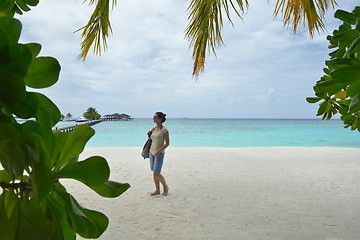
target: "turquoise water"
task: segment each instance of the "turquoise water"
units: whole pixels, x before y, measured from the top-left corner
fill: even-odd
[[[356,148],[360,147],[360,133],[357,131],[351,131],[348,129],[344,129],[341,120],[335,120],[326,121],[318,120],[275,120],[245,119],[168,119],[164,125],[169,129],[171,142],[171,146],[178,147],[260,147],[283,146],[310,146],[319,147],[323,146],[338,147],[349,147]],[[91,138],[87,145],[89,147],[142,147],[146,139],[146,132],[154,126],[152,119],[134,119],[133,121],[125,122],[102,122],[93,126],[96,132],[95,136]]]

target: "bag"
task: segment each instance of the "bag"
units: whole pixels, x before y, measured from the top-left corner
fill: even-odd
[[[149,138],[144,145],[141,155],[144,159],[147,158],[149,158],[149,152],[152,142],[151,138],[150,140]]]

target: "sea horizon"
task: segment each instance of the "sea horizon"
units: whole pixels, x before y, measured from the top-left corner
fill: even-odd
[[[318,119],[257,119],[251,118],[247,119],[213,118],[168,118],[163,125],[168,128],[170,135],[170,146],[177,147],[224,147],[228,148],[241,147],[275,147],[288,146],[311,147],[343,147],[360,148],[360,132],[343,128],[343,122],[339,119],[324,120]],[[92,126],[96,133],[90,140],[87,145],[89,147],[142,147],[147,138],[146,132],[153,128],[154,124],[151,118],[135,118],[131,121],[105,121]]]

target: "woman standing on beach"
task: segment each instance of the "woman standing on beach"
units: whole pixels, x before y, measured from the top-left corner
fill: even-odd
[[[160,112],[156,112],[153,117],[153,120],[156,125],[152,130],[147,133],[152,140],[149,156],[150,162],[150,168],[153,172],[153,178],[155,186],[155,191],[149,194],[152,196],[159,195],[160,193],[160,182],[163,187],[163,195],[165,196],[168,194],[169,188],[166,183],[165,179],[161,173],[161,169],[164,161],[165,150],[169,145],[170,141],[169,134],[168,130],[162,125],[166,120],[166,114]]]

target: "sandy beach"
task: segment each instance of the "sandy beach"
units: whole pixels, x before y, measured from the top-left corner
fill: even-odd
[[[313,148],[291,147],[255,148],[170,148],[166,152],[163,174],[167,180],[170,188],[168,196],[149,196],[149,192],[154,190],[152,178],[148,162],[140,156],[141,148],[86,148],[82,154],[80,159],[99,154],[107,159],[111,170],[111,180],[130,183],[131,188],[117,199],[104,199],[76,182],[69,181],[65,183],[70,191],[84,207],[100,211],[106,214],[110,219],[109,228],[99,239],[243,239],[338,240],[353,240],[360,239],[360,149],[348,148]]]

